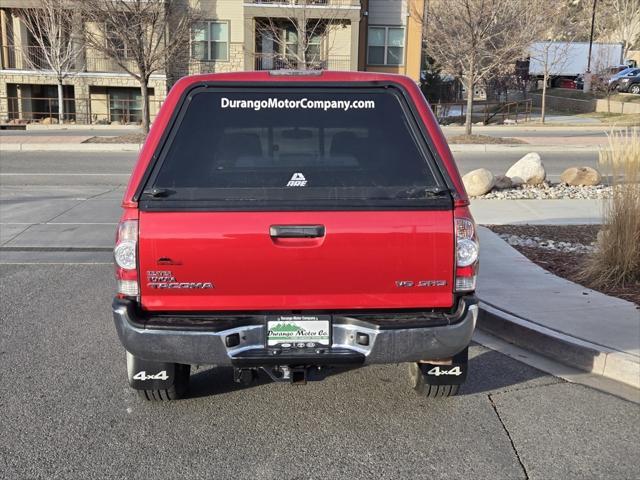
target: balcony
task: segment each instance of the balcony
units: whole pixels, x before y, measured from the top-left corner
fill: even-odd
[[[349,71],[351,66],[350,57],[346,55],[341,55],[331,56],[326,59],[312,59],[305,64],[296,58],[281,55],[256,53],[254,56],[254,70],[273,70],[290,69],[295,70],[299,69],[308,70],[322,70]]]
[[[6,70],[19,70],[52,71],[46,59],[45,51],[41,47],[35,46],[17,47],[19,46],[0,46],[0,68]],[[77,72],[106,73],[127,73],[124,69],[118,65],[115,60],[98,55],[84,56],[86,55],[79,55],[70,71]],[[135,71],[136,67],[132,60],[126,60],[128,65],[129,69]]]
[[[106,73],[129,73],[124,69],[113,59],[100,56],[88,56],[85,61],[84,70],[85,72]],[[129,71],[137,72],[137,67],[132,59],[125,59],[124,63]]]
[[[0,64],[3,69],[34,70],[50,70],[46,57],[45,52],[42,48],[30,46],[26,47],[4,46],[0,46]]]

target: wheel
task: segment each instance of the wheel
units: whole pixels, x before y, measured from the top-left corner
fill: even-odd
[[[130,386],[138,391],[139,396],[144,400],[153,401],[165,401],[176,400],[184,397],[188,390],[190,371],[190,365],[173,363],[153,362],[141,359],[126,351],[128,377]]]
[[[409,374],[412,388],[421,396],[428,398],[442,398],[458,395],[460,385],[434,385],[427,383],[427,378],[420,368],[420,364],[415,362],[409,364]]]
[[[629,92],[635,94],[640,94],[640,84],[635,84],[629,87]]]
[[[429,398],[443,398],[457,395],[461,385],[466,379],[468,367],[468,347],[454,356],[450,365],[439,365],[435,364],[414,362],[409,364],[409,372],[411,387],[420,395]]]

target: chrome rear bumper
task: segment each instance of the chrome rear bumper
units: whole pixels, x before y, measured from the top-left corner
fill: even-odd
[[[458,310],[452,315],[435,314],[432,323],[427,317],[424,326],[398,327],[392,324],[394,314],[390,314],[384,326],[365,320],[361,314],[356,320],[348,315],[333,315],[331,348],[300,352],[269,349],[265,347],[266,323],[260,320],[263,316],[258,315],[253,318],[253,323],[231,328],[193,328],[195,321],[189,322],[190,328],[182,328],[174,323],[169,326],[160,326],[155,322],[148,322],[144,315],[138,313],[134,301],[115,299],[113,305],[114,320],[119,337],[126,350],[136,356],[146,360],[178,363],[244,367],[251,366],[296,364],[321,365],[395,363],[448,358],[463,350],[470,342],[476,323],[479,308],[474,296],[460,298]],[[376,316],[387,315],[381,311]]]

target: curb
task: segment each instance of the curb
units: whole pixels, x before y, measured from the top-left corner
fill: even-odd
[[[484,153],[499,152],[509,152],[526,153],[534,151],[539,152],[599,152],[600,146],[596,145],[555,145],[521,144],[453,144],[448,146],[453,153],[462,152],[480,152]]]
[[[605,377],[631,386],[640,389],[640,359],[630,354],[613,350],[557,331],[516,316],[497,307],[480,301],[479,305],[478,328],[492,335],[517,346],[535,352],[559,362],[586,372]]]
[[[69,152],[137,152],[141,149],[141,144],[119,144],[81,143],[58,143],[54,144],[38,143],[16,143],[14,144],[2,144],[0,151],[11,152],[24,151],[22,152],[33,151],[46,151]]]

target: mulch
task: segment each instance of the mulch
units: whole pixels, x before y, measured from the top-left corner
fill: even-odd
[[[448,137],[446,141],[450,144],[526,144],[527,142],[516,138],[508,137],[496,137],[485,135],[459,135]]]
[[[132,144],[140,144],[145,142],[146,135],[141,133],[135,133],[133,134],[129,134],[117,136],[95,136],[90,138],[82,143],[90,143],[113,144],[119,143]]]
[[[635,303],[640,306],[640,284],[608,288],[597,288],[582,279],[580,275],[588,254],[568,252],[561,252],[534,247],[514,246],[519,252],[538,265],[556,275],[588,288]],[[596,241],[596,237],[600,227],[595,225],[487,225],[491,230],[499,234],[507,234],[541,238],[548,240],[561,241],[588,245]]]

